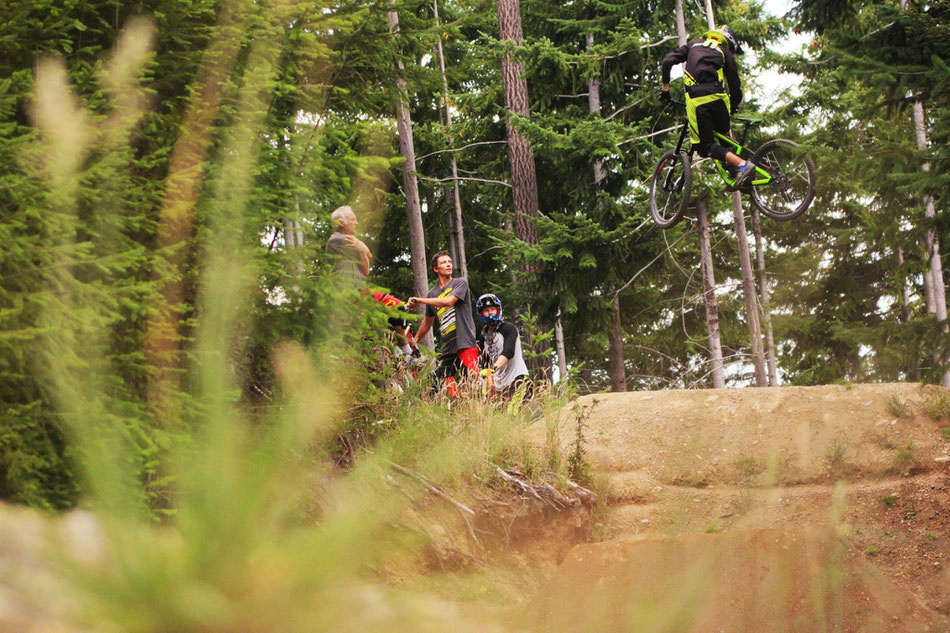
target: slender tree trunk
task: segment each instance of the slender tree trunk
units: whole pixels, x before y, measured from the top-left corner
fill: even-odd
[[[523,62],[516,61],[509,55],[505,55],[502,61],[502,75],[506,108],[509,112],[507,123],[507,143],[511,168],[515,235],[523,242],[536,245],[539,241],[533,219],[539,216],[537,177],[530,141],[518,132],[513,123],[514,115],[530,116],[527,82],[524,76]],[[496,4],[499,21],[500,42],[510,41],[520,47],[523,40],[520,5],[520,0],[497,0]],[[549,380],[552,372],[550,361],[541,356],[530,364],[532,369],[542,370]],[[541,343],[539,352],[549,352],[549,343]],[[523,270],[527,272],[537,272],[537,267],[524,265]]]
[[[705,0],[706,13],[707,23],[708,29],[712,30],[716,27],[712,4],[712,0]]]
[[[560,309],[559,308],[555,323],[555,338],[559,376],[559,382],[563,381],[567,379],[567,374],[566,351],[564,335]]]
[[[423,222],[417,181],[411,116],[409,112],[406,82],[403,77],[404,67],[401,60],[397,58],[396,87],[396,115],[401,156],[405,159],[402,165],[402,177],[407,213],[410,242],[410,261],[413,274],[413,291],[416,296],[425,296],[428,291],[428,268],[426,258]],[[389,11],[388,16],[391,34],[395,35],[399,29],[398,14],[394,11]]]
[[[285,243],[287,249],[289,250],[302,247],[304,246],[303,235],[301,228],[300,222],[295,219],[285,218],[283,222]]]
[[[927,266],[922,275],[922,281],[924,289],[926,307],[928,314],[936,314],[936,305],[933,287],[933,277],[931,271],[929,259],[926,260]],[[924,251],[929,253],[927,242],[925,237],[920,237],[919,242],[921,247]]]
[[[611,314],[609,330],[609,373],[612,392],[626,392],[627,386],[623,354],[623,335],[620,322],[620,313],[619,298],[615,293],[611,305]]]
[[[752,223],[756,249],[756,253],[759,278],[759,288],[761,304],[761,311],[765,333],[766,351],[766,358],[768,373],[768,386],[778,386],[777,362],[770,310],[770,298],[765,261],[765,250],[762,234],[760,216],[757,208],[753,204],[752,213]]]
[[[930,268],[930,273],[932,277],[932,287],[935,311],[938,320],[943,321],[947,319],[946,293],[943,275],[939,241],[933,228],[928,228],[926,235]],[[922,103],[919,99],[914,102],[913,111],[917,145],[918,150],[926,150],[928,146],[924,108]],[[929,220],[936,218],[933,195],[927,194],[924,198],[925,217]],[[923,163],[922,169],[925,173],[930,171],[930,161]]]
[[[942,322],[947,320],[946,294],[941,261],[939,241],[933,228],[928,228],[925,236],[928,252],[931,281],[930,299],[928,299],[928,309],[932,304],[938,320]],[[915,128],[917,147],[920,151],[928,148],[926,129],[926,119],[922,99],[916,98],[913,105],[913,116]],[[925,216],[928,220],[935,218],[935,209],[932,195],[926,194],[924,198]],[[943,374],[942,386],[950,388],[950,368]],[[930,172],[930,164],[928,160],[921,166],[924,172]],[[901,9],[907,9],[907,0],[901,0]],[[926,272],[924,278],[925,289],[927,288]],[[945,359],[936,358],[938,362],[943,363]]]
[[[682,0],[676,0],[675,3],[676,21],[678,40],[681,47],[688,42],[688,37],[685,25],[685,20],[682,2]]]
[[[926,244],[928,249],[932,300],[935,314],[939,322],[946,322],[947,318],[946,292],[943,274],[939,240],[933,227],[928,227],[925,236]],[[922,101],[918,98],[914,103],[913,112],[917,145],[918,150],[926,150],[928,146],[925,112]],[[933,220],[936,216],[933,196],[929,193],[924,196],[925,219]],[[946,369],[943,374],[942,383],[944,387],[950,388],[950,369]],[[923,162],[922,169],[927,174],[930,170],[930,162]],[[935,354],[935,361],[941,364],[946,364],[946,359]]]
[[[901,320],[905,323],[909,323],[911,317],[910,296],[910,291],[904,274],[902,274],[900,281],[901,307]],[[902,247],[897,247],[897,256],[899,264],[903,271],[905,260]]]
[[[613,292],[608,335],[609,344],[608,349],[608,363],[611,386],[611,390],[615,392],[622,392],[627,390],[627,384],[625,370],[623,338],[619,301],[619,296]],[[601,111],[600,88],[600,76],[595,76],[589,80],[589,113],[599,116]],[[595,189],[599,190],[601,183],[606,176],[603,159],[597,157],[593,165],[593,180]],[[593,34],[586,34],[586,46],[589,51],[594,45],[594,38]]]
[[[449,209],[446,214],[447,224],[449,228],[449,238],[448,243],[449,251],[453,261],[459,261],[458,252],[458,235],[456,231],[456,218],[454,209]]]
[[[767,386],[764,354],[754,280],[745,224],[741,202],[741,193],[733,192],[732,197],[735,229],[738,242],[743,291],[745,302],[750,336],[751,350],[755,383],[757,387]]]
[[[460,197],[457,162],[456,156],[454,152],[450,154],[454,210],[454,232],[457,249],[457,256],[453,256],[453,260],[457,263],[463,277],[468,277],[465,244],[463,226],[463,215]],[[433,8],[437,34],[437,48],[443,87],[443,103],[446,128],[451,129],[452,121],[452,115],[442,42],[440,30],[440,21],[438,9],[438,0],[433,0]],[[453,144],[454,138],[449,132],[449,143]]]
[[[696,203],[697,218],[700,231],[700,243],[703,295],[705,307],[710,356],[710,372],[713,382],[713,387],[718,389],[725,387],[721,341],[719,327],[719,319],[718,302],[715,292],[715,285],[714,270],[712,265],[710,233],[705,199],[699,199]]]
[[[711,374],[714,388],[724,388],[725,384],[719,322],[718,301],[715,294],[715,281],[711,250],[710,234],[705,199],[697,200],[697,215],[700,232],[700,246],[702,281],[707,327],[709,342]],[[680,46],[685,45],[688,41],[682,4],[682,0],[676,0],[676,14],[678,39]]]
[[[531,219],[537,217],[539,207],[535,166],[530,141],[516,130],[509,115],[507,126],[508,150],[511,165],[515,231],[520,240],[533,244],[539,243],[536,231]],[[502,73],[506,108],[514,115],[530,116],[527,83],[523,75],[523,63],[512,59],[510,55],[506,55],[502,61]],[[496,0],[501,42],[511,40],[520,47],[523,38],[519,0]]]
[[[589,113],[599,115],[601,111],[600,86],[600,76],[593,76],[589,82]],[[603,159],[597,157],[594,162],[593,173],[595,187],[599,188],[600,183],[604,179],[606,175],[603,168]],[[586,34],[586,46],[589,51],[594,45],[594,38],[593,34]]]

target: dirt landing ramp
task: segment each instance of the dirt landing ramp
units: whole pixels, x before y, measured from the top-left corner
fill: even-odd
[[[538,594],[528,609],[524,629],[549,633],[826,633],[945,633],[949,628],[946,619],[923,606],[913,594],[898,587],[839,538],[817,528],[785,528],[715,534],[701,534],[675,539],[603,543],[574,547],[548,586]]]

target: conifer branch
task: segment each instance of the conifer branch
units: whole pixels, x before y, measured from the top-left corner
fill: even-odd
[[[459,148],[453,148],[435,151],[416,158],[419,160],[438,154],[450,152],[457,152],[474,146],[492,144],[507,144],[507,140],[500,140],[498,141],[490,141],[476,142],[468,144]]]

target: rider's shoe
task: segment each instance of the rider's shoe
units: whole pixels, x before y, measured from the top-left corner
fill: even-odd
[[[736,172],[738,176],[734,186],[732,188],[733,191],[739,190],[751,181],[751,177],[755,172],[756,167],[752,161],[747,160],[743,165],[736,167]]]

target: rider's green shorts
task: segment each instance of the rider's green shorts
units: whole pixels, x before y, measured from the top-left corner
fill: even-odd
[[[686,105],[687,117],[690,129],[691,143],[694,145],[699,145],[700,141],[696,112],[696,108],[702,105],[713,102],[717,100],[724,100],[726,107],[726,112],[730,112],[730,99],[728,94],[724,93],[717,93],[693,98],[686,94]]]

